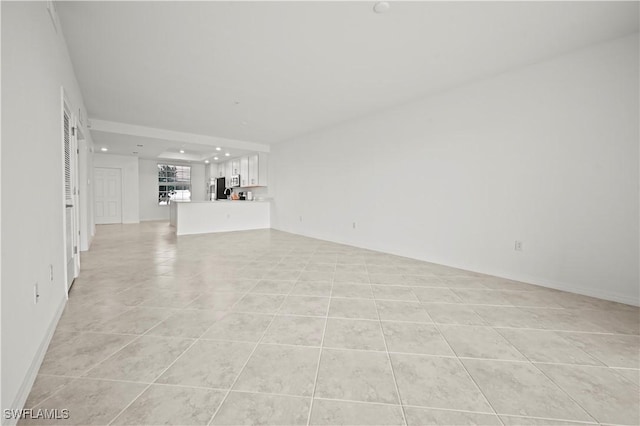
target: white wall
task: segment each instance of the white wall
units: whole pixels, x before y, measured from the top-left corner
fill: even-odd
[[[122,219],[123,223],[138,223],[140,219],[139,206],[139,180],[138,157],[128,156],[97,153],[94,155],[93,164],[94,168],[114,168],[121,169],[122,177]]]
[[[639,296],[639,230],[638,161],[639,131],[638,38],[636,34],[448,91],[315,134],[273,146],[271,155],[274,210],[273,227],[283,230],[601,297],[636,304]],[[514,240],[523,240],[524,252],[514,252]]]
[[[158,206],[158,172],[157,165],[163,161],[155,160],[139,159],[139,199],[140,221],[161,220],[169,220],[169,210],[168,206]],[[205,164],[200,164],[172,162],[170,164],[182,164],[191,166],[191,197],[192,201],[204,201],[206,197]]]
[[[29,391],[52,332],[66,301],[64,275],[63,212],[63,163],[61,91],[63,85],[73,109],[84,108],[81,95],[61,32],[56,33],[48,14],[45,2],[2,2],[1,32],[2,44],[2,137],[1,180],[3,193],[1,235],[2,270],[1,343],[2,350],[1,379],[1,408],[21,408]],[[34,304],[34,285],[37,281],[39,285],[40,296],[38,304]],[[54,279],[49,281],[49,265],[53,265]],[[3,418],[2,423],[14,423]]]

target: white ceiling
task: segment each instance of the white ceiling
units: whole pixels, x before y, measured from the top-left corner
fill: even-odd
[[[90,118],[267,144],[282,141],[410,100],[609,39],[620,37],[638,31],[639,2],[391,2],[391,9],[384,15],[372,13],[373,2],[57,2],[57,8]],[[96,140],[103,138],[96,131]]]

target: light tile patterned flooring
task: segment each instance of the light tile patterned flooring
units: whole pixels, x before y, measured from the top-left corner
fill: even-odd
[[[166,223],[153,222],[136,225],[100,226],[91,251],[82,256],[82,269],[29,398],[26,407],[69,409],[71,418],[59,424],[273,424],[491,424],[520,425],[593,423],[639,424],[639,312],[637,308],[385,254],[269,230],[176,237]]]

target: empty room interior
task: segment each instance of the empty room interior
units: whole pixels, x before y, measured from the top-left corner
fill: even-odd
[[[1,19],[1,293],[1,399],[2,425],[523,425],[640,425],[640,46],[638,1],[254,1],[1,1]]]

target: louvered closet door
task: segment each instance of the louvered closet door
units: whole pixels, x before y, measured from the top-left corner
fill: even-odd
[[[67,273],[67,288],[69,288],[75,277],[74,237],[75,227],[75,216],[73,186],[73,175],[74,171],[72,167],[73,161],[72,162],[73,148],[71,129],[71,118],[69,113],[65,107],[63,118],[64,156],[64,173],[65,205],[65,220],[66,224],[65,231],[65,240],[66,244],[65,249],[65,254]]]
[[[113,168],[94,168],[94,211],[96,224],[105,224],[122,223],[122,209],[121,170]]]

